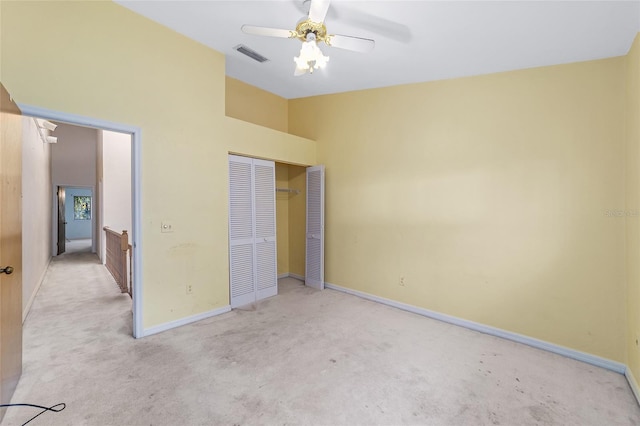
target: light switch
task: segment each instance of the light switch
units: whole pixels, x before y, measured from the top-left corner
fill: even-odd
[[[161,232],[164,233],[168,233],[173,232],[173,230],[172,223],[167,221],[162,221],[161,224]]]

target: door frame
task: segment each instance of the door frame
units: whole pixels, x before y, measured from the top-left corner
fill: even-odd
[[[293,163],[277,158],[279,157],[259,156],[246,152],[238,151],[227,151],[227,168],[229,164],[229,156],[245,157],[246,158],[271,161],[275,163],[295,165],[307,169],[314,167],[321,167],[323,179],[322,190],[322,205],[325,206],[325,199],[326,185],[325,181],[326,171],[324,164],[309,165]],[[325,216],[323,211],[322,220],[322,255],[323,259],[322,264],[322,282],[318,287],[310,286],[312,288],[323,290],[326,286],[324,270],[326,245],[324,240]],[[230,232],[228,232],[228,246],[227,250],[229,265],[229,299],[231,307],[231,247]],[[230,194],[229,185],[229,172],[227,169],[227,200],[228,203],[227,207],[228,231],[230,230],[230,203],[229,198]],[[301,280],[308,286],[305,276],[294,274],[290,273],[282,277],[292,277]],[[305,213],[305,275],[307,274],[306,243],[307,234],[306,223],[306,210]],[[308,183],[308,170],[305,170],[305,187]],[[305,210],[308,202],[305,199]],[[277,226],[276,228],[276,242],[277,240]],[[277,279],[283,278],[277,275]],[[276,274],[277,272],[277,262],[276,264]],[[306,192],[308,196],[308,190]]]
[[[133,291],[134,295],[132,308],[133,312],[133,338],[139,338],[144,337],[143,320],[143,281],[142,266],[141,221],[141,146],[142,130],[138,127],[79,115],[56,111],[30,105],[17,103],[23,115],[68,123],[69,124],[131,134],[132,188],[132,233],[133,267]]]
[[[60,205],[61,203],[61,199],[64,198],[64,208],[66,211],[66,188],[62,186],[54,186],[52,193],[53,198],[52,201],[52,213],[51,218],[52,222],[51,229],[52,236],[51,241],[52,246],[51,251],[51,257],[60,255],[66,252],[66,218]],[[61,233],[61,222],[63,223],[64,231]],[[63,193],[61,196],[61,190]]]

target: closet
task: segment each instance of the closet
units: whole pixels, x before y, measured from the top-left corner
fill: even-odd
[[[277,294],[277,260],[276,237],[275,188],[275,162],[232,155],[229,159],[229,245],[230,267],[230,302],[232,308],[245,305]]]

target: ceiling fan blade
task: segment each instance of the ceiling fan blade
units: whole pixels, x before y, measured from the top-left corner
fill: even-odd
[[[327,13],[330,5],[330,0],[311,0],[311,3],[308,16],[309,20],[316,23],[323,23]]]
[[[333,19],[339,20],[361,30],[365,30],[372,33],[403,43],[409,43],[413,37],[412,33],[408,26],[385,18],[368,13],[362,10],[357,10],[349,8],[347,4],[341,3],[339,9],[339,15],[336,7],[331,10],[338,15]]]
[[[240,28],[244,33],[253,35],[264,36],[276,37],[283,38],[290,38],[295,37],[295,33],[289,30],[255,26],[248,25],[244,25]]]
[[[334,47],[353,51],[365,53],[369,52],[373,49],[375,45],[375,41],[371,39],[362,38],[350,36],[338,35],[330,35],[326,37],[326,44],[332,47]]]

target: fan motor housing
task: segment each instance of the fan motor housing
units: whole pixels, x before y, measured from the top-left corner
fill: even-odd
[[[315,34],[317,41],[325,42],[327,36],[327,32],[326,27],[323,23],[317,23],[308,19],[299,23],[296,27],[294,34],[294,36],[302,41],[306,41],[306,35],[311,32]]]

